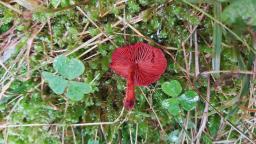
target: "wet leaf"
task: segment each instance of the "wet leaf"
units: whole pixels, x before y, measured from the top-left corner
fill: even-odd
[[[63,94],[66,87],[67,87],[68,83],[69,82],[62,77],[63,76],[58,76],[52,73],[47,72],[43,72],[42,75],[43,79],[45,79],[45,81],[49,83],[49,87],[57,94]]]
[[[168,110],[168,112],[172,114],[173,115],[178,115],[180,111],[179,102],[180,101],[176,98],[169,98],[171,99],[167,99],[162,102],[162,107]]]
[[[85,68],[84,67],[83,63],[77,59],[70,59],[62,55],[55,58],[53,65],[54,69],[63,76],[68,79],[71,80],[78,77],[83,73]]]
[[[74,101],[79,101],[83,99],[84,98],[84,94],[87,94],[91,92],[92,90],[91,86],[88,84],[80,82],[71,81],[68,86],[67,91],[67,93],[65,95],[69,98]]]
[[[185,109],[187,111],[193,110],[196,106],[196,104],[199,99],[199,98],[198,94],[194,91],[188,91],[186,92],[179,97],[179,99],[180,103],[184,110]]]
[[[182,91],[182,88],[180,83],[178,82],[180,81],[174,80],[173,80],[169,82],[164,82],[161,87],[164,93],[170,96],[175,97],[179,96]]]

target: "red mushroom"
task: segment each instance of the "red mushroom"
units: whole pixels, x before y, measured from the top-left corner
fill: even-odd
[[[122,47],[115,50],[112,55],[112,61],[110,65],[110,66],[114,72],[120,75],[126,79],[127,80],[127,84],[126,95],[123,102],[124,103],[124,107],[129,110],[133,108],[135,103],[135,96],[134,87],[137,86],[146,86],[158,80],[165,70],[167,65],[167,61],[163,53],[160,49],[155,48],[145,43],[140,42],[135,44]]]

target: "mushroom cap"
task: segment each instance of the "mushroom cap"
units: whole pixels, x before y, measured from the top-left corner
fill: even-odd
[[[127,79],[128,77],[128,73],[132,68],[134,71],[134,77],[133,75],[134,84],[138,86],[145,86],[150,84],[158,80],[165,70],[167,65],[167,61],[162,51],[147,44],[142,42],[138,42],[140,43],[135,43],[135,44],[122,47],[115,49],[115,50],[112,55],[112,61],[110,65],[110,66],[114,72],[118,74]]]

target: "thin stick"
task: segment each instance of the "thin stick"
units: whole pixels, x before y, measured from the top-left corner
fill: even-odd
[[[65,131],[65,127],[63,125],[62,130],[62,135],[61,139],[62,143],[63,144],[65,143],[65,139],[64,141],[65,137],[65,133],[64,135]]]
[[[197,39],[197,32],[195,29],[194,36],[194,40],[195,54],[195,77],[197,77],[198,76],[200,72],[199,63],[199,51]]]
[[[81,8],[77,6],[76,8],[91,22],[96,28],[100,30],[103,35],[108,38],[109,37],[96,23],[84,12]],[[110,39],[109,40],[115,47],[119,47]]]
[[[96,52],[98,53],[93,54],[88,57],[84,59],[84,61],[88,60],[100,54],[101,53]]]
[[[4,93],[8,90],[12,83],[15,79],[12,77],[8,83],[2,87],[0,94],[0,101],[4,95]]]
[[[129,131],[130,139],[130,143],[133,144],[133,141],[131,129],[129,126]]]
[[[185,64],[186,72],[187,77],[189,78],[189,75],[190,71],[188,62],[187,57],[187,55],[185,47],[185,43],[182,43],[182,47],[184,59]]]
[[[138,34],[136,35],[138,35],[146,40],[146,41],[151,42],[155,44],[161,48],[166,52],[169,52],[165,49],[169,49],[173,47],[167,47],[160,44],[156,42],[148,37],[144,35],[138,30],[134,27],[128,22],[121,17],[120,16],[116,16],[119,20],[123,22],[124,25],[126,25],[136,33]],[[174,58],[174,57],[171,53],[167,53],[172,57],[173,60]]]
[[[15,8],[9,4],[2,1],[0,1],[0,5],[1,4],[10,9],[14,11],[15,12],[16,12],[21,15],[22,15],[22,12],[19,10]]]
[[[104,140],[107,142],[106,134],[105,133],[103,125],[100,125],[100,127]]]
[[[137,144],[138,132],[138,123],[136,123],[136,131],[135,140],[135,144]]]
[[[120,113],[120,114],[114,121],[110,122],[101,122],[87,123],[71,124],[58,123],[50,124],[41,123],[40,125],[40,123],[28,124],[4,124],[0,125],[0,128],[5,128],[9,127],[7,128],[23,127],[34,127],[51,126],[57,126],[61,127],[66,126],[71,126],[76,127],[89,126],[106,125],[111,125],[116,123],[120,121],[120,119],[123,115],[124,109],[124,107],[123,107]]]
[[[155,111],[153,107],[147,98],[145,94],[141,88],[140,89],[141,91],[146,100],[150,107],[150,108],[154,114],[157,120],[162,131],[165,132],[161,123],[158,116]]]
[[[74,144],[78,144],[76,142],[76,138],[75,134],[74,129],[75,128],[71,127],[73,138]]]
[[[33,31],[30,38],[27,40],[27,50],[25,56],[26,54],[27,64],[27,75],[26,79],[29,79],[31,74],[30,69],[30,62],[29,58],[31,49],[33,44],[33,42],[37,34],[42,30],[45,25],[45,23],[43,23],[43,25],[42,23],[40,27],[39,25],[39,29]],[[37,28],[36,26],[35,30]]]
[[[205,128],[207,123],[208,117],[209,104],[207,103],[205,103],[205,106],[203,115],[201,119],[201,124],[199,125],[201,125],[199,129],[195,139],[197,140],[196,143],[196,144],[200,144],[200,141],[201,135],[203,132]],[[211,89],[210,86],[211,86],[210,83],[210,76],[208,76],[208,80],[207,91],[207,98],[206,96],[207,101],[210,101],[210,94],[211,96],[210,89]]]
[[[220,21],[216,19],[212,16],[197,6],[191,3],[186,0],[182,0],[183,2],[189,5],[193,8],[199,11],[212,20],[220,25],[230,33],[238,40],[244,44],[248,49],[254,53],[256,53],[254,49],[253,51],[253,48],[249,46],[249,44],[238,35],[229,28],[224,24]]]
[[[6,117],[7,122],[9,122],[11,114],[13,113],[20,102],[23,98],[22,96],[18,96],[19,98],[12,108],[8,115]],[[5,144],[8,144],[8,128],[6,128],[4,132],[5,132],[5,137],[4,138]]]
[[[211,101],[209,101],[204,97],[202,96],[199,90],[194,87],[193,87],[199,95],[201,99],[205,102],[209,104],[209,106],[213,108],[214,112],[215,110],[216,112],[219,116],[224,118],[223,120],[233,129],[240,134],[250,142],[253,143],[255,142],[245,134],[244,133],[244,132],[237,127],[231,122],[227,119],[225,119],[222,113],[209,102]],[[193,85],[190,79],[187,79],[189,83],[193,86]]]
[[[218,71],[205,71],[199,74],[204,75],[206,75],[220,73],[225,73],[240,74],[244,74],[255,75],[256,73],[256,72],[251,71],[247,71],[233,70],[222,70]]]

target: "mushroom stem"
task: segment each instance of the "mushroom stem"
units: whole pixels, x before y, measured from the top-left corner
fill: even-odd
[[[135,101],[135,97],[134,86],[135,88],[134,83],[134,72],[133,68],[130,68],[129,71],[128,75],[127,84],[126,95],[124,101],[124,105],[126,109],[132,109],[134,107]]]

